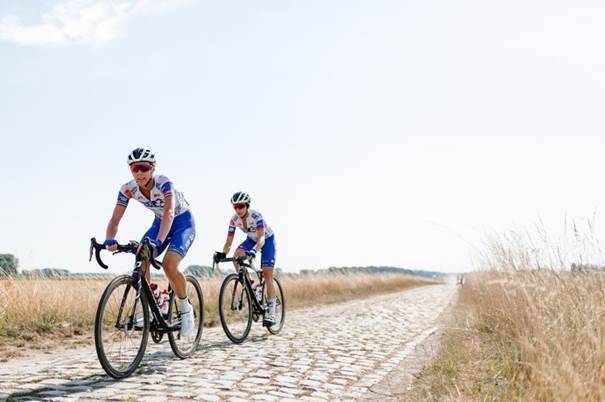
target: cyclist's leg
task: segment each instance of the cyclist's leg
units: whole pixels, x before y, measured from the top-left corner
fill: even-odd
[[[162,263],[164,271],[171,285],[179,299],[186,299],[186,282],[185,277],[178,269],[181,261],[186,255],[194,240],[196,233],[194,219],[189,211],[175,218],[168,236],[162,247],[168,249]]]
[[[195,238],[195,224],[192,216],[190,212],[185,213],[175,218],[169,234],[170,241],[166,241],[168,249],[162,263],[164,271],[176,295],[176,300],[178,309],[181,313],[182,320],[180,334],[186,337],[190,336],[193,332],[194,328],[194,318],[192,306],[188,299],[186,291],[186,279],[182,272],[179,271],[179,265],[181,261],[186,255]]]
[[[261,262],[261,266],[265,280],[265,284],[267,291],[267,295],[269,311],[269,316],[274,316],[276,300],[275,301],[276,293],[273,280],[275,261],[276,250],[275,247],[275,234],[265,240],[265,244],[261,250],[262,255]]]
[[[272,302],[270,301],[275,299],[275,288],[273,282],[273,276],[274,268],[272,267],[263,267],[262,269],[265,282],[265,285],[267,290],[267,294],[268,302],[270,303]]]
[[[246,239],[246,240],[239,245],[234,254],[234,257],[239,257],[245,255],[247,251],[251,250],[255,245],[256,243],[253,239],[249,238]],[[239,269],[239,264],[237,264],[234,260],[234,265],[236,273]]]
[[[182,272],[180,272],[178,268],[182,257],[176,251],[169,250],[164,257],[162,263],[163,269],[175,293],[179,299],[184,299],[187,297],[186,292],[186,286],[185,277]]]

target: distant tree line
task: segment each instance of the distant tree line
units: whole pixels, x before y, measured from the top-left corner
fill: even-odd
[[[347,274],[365,273],[374,274],[397,274],[417,276],[432,278],[444,275],[440,272],[432,271],[414,270],[396,267],[384,266],[354,266],[352,267],[330,267],[326,269],[322,269],[314,270],[304,269],[300,271],[300,275],[317,274],[330,274],[334,273]]]
[[[276,269],[276,276],[284,275],[289,276],[328,274],[332,274],[336,273],[343,274],[368,273],[373,274],[399,274],[426,277],[432,278],[444,275],[438,272],[432,271],[414,270],[402,268],[386,266],[353,266],[351,267],[330,267],[326,269],[319,269],[315,270],[307,269],[303,269],[296,273],[284,273],[282,269],[278,267]],[[20,276],[27,277],[41,277],[50,278],[111,276],[112,274],[108,272],[98,273],[70,273],[67,269],[53,268],[41,268],[43,269],[22,270]],[[0,254],[0,276],[14,276],[18,275],[19,261],[13,254]],[[184,273],[198,277],[205,278],[220,276],[219,271],[213,271],[211,266],[197,265],[189,265],[184,271]],[[595,267],[578,264],[576,267],[572,266],[572,270],[586,270]],[[153,276],[162,275],[158,272],[152,272]]]
[[[17,274],[18,270],[18,259],[14,255],[10,254],[0,254],[0,276],[13,276]]]
[[[199,265],[190,265],[185,269],[184,274],[188,274],[197,277],[210,277],[217,276],[219,275],[218,271],[214,271],[213,272],[212,267]]]
[[[43,269],[23,270],[21,273],[22,276],[27,277],[36,277],[53,278],[68,277],[73,275],[67,269],[51,268],[41,268]]]
[[[572,272],[576,273],[577,272],[605,271],[605,266],[601,265],[594,264],[578,263],[572,263],[570,267]]]
[[[208,278],[222,275],[217,270],[213,272],[212,267],[208,266],[196,265],[190,265],[185,269],[184,274],[188,274],[197,277]],[[275,270],[275,275],[278,276],[284,272],[281,268],[277,267]]]

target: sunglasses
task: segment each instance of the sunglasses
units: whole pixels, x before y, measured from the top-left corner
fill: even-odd
[[[233,205],[234,209],[244,209],[246,206],[246,204],[235,204]]]
[[[153,167],[152,165],[148,164],[135,164],[137,163],[130,165],[130,168],[131,172],[135,173],[140,172],[146,172],[150,171]]]

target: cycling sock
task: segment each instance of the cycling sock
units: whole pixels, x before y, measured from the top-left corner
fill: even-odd
[[[274,298],[268,300],[269,313],[272,314],[276,313],[275,312],[276,303],[276,299]]]
[[[191,307],[190,303],[188,302],[188,298],[186,297],[183,299],[177,297],[177,301],[179,309],[182,313],[186,313],[190,311]]]

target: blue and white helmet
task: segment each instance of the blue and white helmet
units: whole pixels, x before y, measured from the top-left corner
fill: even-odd
[[[156,162],[154,153],[150,149],[139,147],[131,152],[128,156],[127,162],[129,166],[134,163],[141,162],[147,162],[155,165]]]

